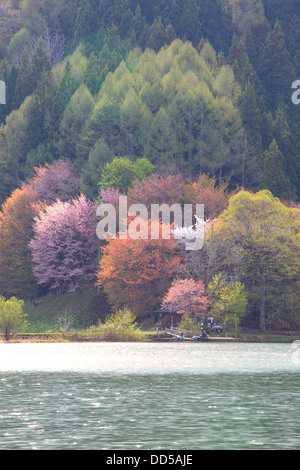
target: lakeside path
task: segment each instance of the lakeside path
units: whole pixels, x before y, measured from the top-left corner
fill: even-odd
[[[187,338],[183,340],[177,338],[173,339],[162,335],[158,338],[153,334],[145,335],[144,339],[137,342],[157,343],[158,342],[183,342],[204,343],[219,342],[221,343],[236,342],[281,343],[292,343],[296,341],[300,341],[300,331],[297,331],[290,334],[278,332],[274,333],[265,333],[261,332],[241,334],[234,337],[216,336],[211,336],[208,341],[194,340],[191,338]],[[69,333],[64,334],[58,333],[24,333],[22,334],[17,334],[12,338],[9,341],[5,340],[3,335],[0,335],[0,343],[63,343],[61,342],[70,343],[93,342],[125,342],[122,340],[116,340],[112,341],[104,340],[96,336],[85,335],[84,333]]]

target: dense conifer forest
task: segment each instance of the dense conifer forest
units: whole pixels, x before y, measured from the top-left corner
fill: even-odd
[[[284,320],[299,325],[300,243],[299,239],[300,163],[300,106],[292,102],[292,83],[300,79],[300,0],[0,0],[0,79],[6,83],[6,104],[0,107],[0,295],[33,300],[50,292],[61,293],[103,287],[109,304],[115,308],[130,307],[138,317],[157,308],[174,280],[180,278],[201,282],[213,311],[229,302],[222,315],[230,314],[251,324],[278,325]],[[110,243],[102,248],[101,269],[93,230],[87,228],[99,201],[113,202],[118,194],[127,194],[131,202],[205,203],[207,222],[215,221],[204,250],[196,254],[183,252],[172,246],[152,246],[158,267],[156,277],[141,266],[134,287],[146,296],[146,301],[133,292],[134,269],[125,273],[114,261],[122,255],[124,268],[135,249],[146,260],[147,248]],[[75,248],[62,243],[63,232],[71,231],[76,216],[78,225],[84,224],[86,232],[73,237],[85,241]],[[58,253],[51,252],[55,242],[42,237],[54,227],[60,233]],[[164,265],[161,253],[173,249]],[[233,278],[231,293],[223,280]],[[65,268],[57,273],[59,261]]]

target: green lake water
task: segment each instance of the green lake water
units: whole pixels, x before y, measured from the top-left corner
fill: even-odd
[[[296,342],[291,344],[211,343],[154,343],[14,344],[0,344],[0,450],[14,450],[178,450],[265,450],[300,450],[299,388],[300,370],[300,344]]]

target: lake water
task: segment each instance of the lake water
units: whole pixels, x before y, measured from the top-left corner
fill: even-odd
[[[46,450],[176,450],[295,449],[300,450],[299,388],[300,370],[300,346],[298,342],[291,344],[222,343],[141,343],[27,344],[0,344],[0,449],[23,450],[29,449]]]

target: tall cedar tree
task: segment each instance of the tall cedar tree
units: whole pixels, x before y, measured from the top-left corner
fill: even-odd
[[[290,103],[290,88],[295,76],[290,55],[286,47],[285,41],[285,37],[279,22],[276,22],[272,31],[269,32],[262,54],[259,73],[261,82],[264,88],[266,101],[267,104],[271,110],[275,110],[281,103]]]
[[[278,147],[276,140],[274,139],[270,145],[269,149],[265,151],[264,168],[263,173],[262,184],[265,189],[269,189],[275,197],[288,200],[291,196],[290,192],[291,184],[285,170],[285,163],[284,158],[281,152]]]

